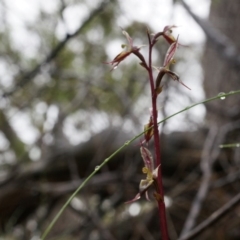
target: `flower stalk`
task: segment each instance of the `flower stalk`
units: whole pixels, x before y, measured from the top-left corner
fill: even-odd
[[[152,108],[153,129],[154,133],[153,132],[154,138],[154,145],[156,166],[159,166],[158,170],[157,187],[155,195],[155,199],[157,200],[158,206],[158,211],[160,222],[160,227],[162,238],[164,240],[169,240],[167,223],[166,214],[166,209],[164,199],[164,192],[162,180],[162,175],[160,147],[160,141],[158,125],[158,118],[157,103],[157,99],[158,93],[156,93],[155,88],[153,75],[152,68],[152,49],[154,44],[151,40],[150,34],[148,32],[149,48],[149,66],[148,70],[149,80],[151,88]]]
[[[127,45],[123,45],[126,49],[117,55],[109,64],[113,65],[113,70],[127,57],[132,53],[140,59],[140,65],[145,68],[148,74],[151,92],[152,110],[148,124],[144,125],[144,135],[145,139],[140,143],[140,151],[144,162],[143,173],[146,174],[146,179],[140,180],[139,193],[132,199],[126,203],[131,203],[140,199],[144,194],[149,201],[148,193],[149,187],[154,187],[155,191],[154,196],[158,204],[158,210],[162,240],[169,240],[166,213],[166,209],[164,199],[164,191],[162,179],[162,162],[160,148],[160,138],[158,126],[158,120],[157,99],[163,88],[161,84],[162,80],[165,75],[169,75],[172,79],[177,81],[189,89],[186,85],[181,82],[179,76],[170,69],[171,64],[175,63],[174,56],[179,44],[177,39],[172,34],[172,28],[177,27],[173,25],[174,26],[166,26],[163,31],[152,35],[147,30],[148,42],[148,61],[146,61],[144,57],[140,52],[141,46],[133,46],[133,40],[126,31],[122,31],[126,38],[128,43]],[[164,62],[162,67],[154,67],[152,64],[152,51],[154,46],[160,37],[163,37],[170,46],[167,51],[165,57]],[[148,148],[148,143],[153,137],[154,144],[154,158]],[[155,80],[153,74],[153,69],[155,69],[159,72]]]

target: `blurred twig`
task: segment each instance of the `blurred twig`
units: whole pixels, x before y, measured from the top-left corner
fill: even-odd
[[[197,218],[200,212],[201,207],[202,203],[206,197],[208,191],[210,186],[210,182],[212,169],[212,166],[217,159],[219,155],[220,151],[219,144],[224,141],[224,139],[228,132],[232,131],[232,130],[240,128],[240,120],[230,123],[229,123],[223,126],[219,132],[217,130],[214,126],[212,129],[209,133],[209,137],[206,139],[204,148],[200,165],[203,173],[203,178],[197,194],[193,202],[191,209],[184,226],[182,232],[180,236],[183,237],[188,234],[188,233],[194,226]]]
[[[231,210],[235,207],[237,206],[237,205],[240,201],[240,193],[239,193],[227,203],[222,207],[216,211],[212,214],[204,221],[196,227],[186,235],[182,237],[181,237],[177,240],[188,240],[193,239],[207,228],[208,228],[218,221],[219,220]]]
[[[220,31],[210,24],[211,23],[204,19],[202,19],[193,13],[188,5],[183,0],[179,0],[187,11],[198,24],[202,29],[206,35],[209,41],[217,51],[217,52],[222,58],[226,59],[230,66],[235,67],[238,71],[240,67],[240,55],[237,48],[231,40],[230,38],[229,38]]]
[[[212,168],[211,153],[213,146],[215,142],[218,131],[217,127],[213,126],[212,126],[209,131],[208,137],[206,139],[203,150],[200,165],[201,170],[203,174],[203,176],[202,181],[194,200],[192,204],[192,206],[182,231],[181,236],[183,236],[190,231],[195,224],[197,218],[201,209],[202,204],[207,195],[209,189],[211,176],[212,172]]]
[[[55,58],[65,46],[68,42],[71,39],[75,37],[80,34],[87,25],[101,12],[102,12],[106,5],[107,5],[108,1],[103,1],[96,9],[92,11],[88,17],[83,23],[74,33],[70,34],[66,34],[65,38],[57,44],[55,48],[52,49],[50,53],[46,56],[44,60],[40,63],[33,69],[25,74],[18,82],[13,89],[3,94],[3,97],[8,97],[14,94],[19,88],[24,86],[32,80],[37,74],[41,69],[44,66]]]
[[[215,181],[211,184],[211,188],[220,188],[226,185],[234,182],[239,179],[240,179],[240,170],[239,170],[235,172],[231,172],[227,175],[226,176],[219,179]]]

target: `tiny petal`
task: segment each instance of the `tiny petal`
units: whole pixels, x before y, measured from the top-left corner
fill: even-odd
[[[146,199],[149,201],[150,201],[149,194],[148,196],[148,191],[146,191],[145,194]]]
[[[192,90],[187,86],[181,81],[180,80],[179,76],[175,73],[171,71],[166,69],[166,73],[174,80],[176,80],[181,84],[190,90]]]
[[[141,198],[141,194],[139,193],[131,200],[124,203],[127,204],[128,204],[136,201],[140,199]]]
[[[129,35],[125,30],[122,30],[123,35],[126,37],[129,44],[129,47],[132,47],[133,45],[133,41],[131,37]]]
[[[155,90],[159,88],[160,86],[160,82],[161,84],[162,79],[166,72],[166,69],[161,67],[161,68],[158,69],[159,72],[157,77],[156,80],[155,86]]]
[[[116,56],[112,62],[114,63],[115,62],[119,62],[119,63],[123,60],[129,55],[130,55],[131,52],[124,51],[122,52]]]
[[[172,35],[169,35],[163,34],[163,36],[168,43],[171,44],[177,41],[176,40]]]
[[[150,180],[150,181],[146,179],[142,180],[141,181],[139,187],[140,193],[143,193],[144,192],[152,185],[153,181],[154,180]]]
[[[175,42],[176,40],[172,34],[171,36],[172,28],[173,28],[177,27],[175,25],[171,25],[169,26],[165,26],[162,32],[159,32],[155,34],[150,34],[154,36],[154,41],[157,41],[160,36],[163,36],[168,43],[171,44]]]
[[[120,63],[121,62],[129,55],[132,53],[127,51],[122,51],[121,53],[116,56],[113,60],[114,61],[108,62],[106,62],[106,64],[110,64],[114,66],[113,67],[111,70],[115,69]]]
[[[154,133],[153,124],[153,120],[152,116],[151,116],[148,124],[144,125],[144,135],[146,143],[148,143],[152,137]]]
[[[188,89],[191,90],[191,88],[190,88],[183,83],[183,82],[179,80],[177,81]]]
[[[171,62],[174,56],[176,51],[179,44],[178,43],[178,38],[176,41],[171,44],[166,54],[163,65],[165,67],[169,66],[172,62]]]
[[[154,168],[154,162],[151,152],[146,148],[142,146],[140,149],[141,155],[143,159],[145,165],[151,172]]]
[[[165,33],[173,31],[172,30],[172,28],[176,28],[178,26],[174,25],[168,25],[164,27],[163,32]]]
[[[153,179],[157,179],[158,178],[158,174],[159,170],[158,172],[160,165],[158,165],[157,168],[156,167],[152,173],[152,175]]]
[[[180,81],[179,80],[179,76],[175,73],[171,71],[166,69],[165,73],[166,73],[174,80]]]

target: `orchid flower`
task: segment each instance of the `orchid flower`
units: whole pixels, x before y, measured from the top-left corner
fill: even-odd
[[[174,36],[172,34],[172,28],[176,28],[178,26],[172,25],[170,26],[165,26],[163,30],[164,31],[159,32],[155,34],[153,34],[154,36],[154,43],[158,40],[160,36],[163,36],[166,41],[170,44],[174,43],[175,41],[176,43],[176,40]]]
[[[156,79],[156,84],[155,89],[158,95],[162,90],[162,86],[160,86],[161,81],[164,75],[167,74],[174,80],[176,80],[184,86],[190,90],[192,90],[188,87],[182,82],[177,74],[170,70],[170,66],[175,63],[174,56],[176,51],[179,44],[178,41],[178,37],[170,46],[165,56],[163,67],[158,68],[154,67],[159,71],[159,73]]]
[[[172,34],[172,28],[176,28],[178,26],[172,25],[170,26],[168,26],[164,27],[163,34],[163,36],[168,43],[171,44],[172,44],[177,41]]]
[[[146,142],[147,145],[148,143],[151,139],[154,133],[153,124],[153,116],[151,115],[148,123],[144,125],[144,136],[145,140],[143,141],[142,142],[142,143]]]
[[[123,35],[125,36],[128,42],[128,44],[123,44],[122,47],[126,49],[125,50],[118,54],[111,62],[107,62],[107,64],[109,64],[113,65],[112,69],[110,70],[116,69],[117,67],[120,63],[121,62],[132,53],[136,54],[140,59],[144,59],[143,58],[139,53],[140,48],[144,46],[145,45],[139,46],[135,46],[133,45],[133,41],[132,39],[126,31],[122,30]]]
[[[144,195],[145,195],[147,200],[149,200],[148,194],[148,190],[152,184],[153,185],[155,182],[157,185],[158,171],[159,165],[158,167],[154,169],[154,163],[152,155],[150,151],[146,148],[142,146],[140,149],[141,155],[143,159],[144,163],[145,166],[142,169],[142,171],[145,175],[146,173],[146,179],[142,179],[140,182],[139,189],[139,193],[131,200],[125,203],[131,203],[138,200],[139,199]]]

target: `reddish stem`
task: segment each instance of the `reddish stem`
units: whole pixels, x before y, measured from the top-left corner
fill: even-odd
[[[158,193],[161,197],[156,197],[158,204],[159,215],[160,221],[160,226],[162,238],[162,240],[169,240],[168,233],[167,221],[166,216],[166,209],[164,199],[164,192],[162,180],[162,168],[161,164],[160,145],[160,141],[157,118],[158,120],[157,103],[157,94],[155,90],[154,84],[154,80],[152,70],[152,48],[154,44],[151,41],[149,34],[148,33],[149,43],[149,60],[148,71],[150,84],[151,88],[152,104],[153,128],[154,128],[154,139],[155,159],[156,167],[159,166],[158,179]]]

